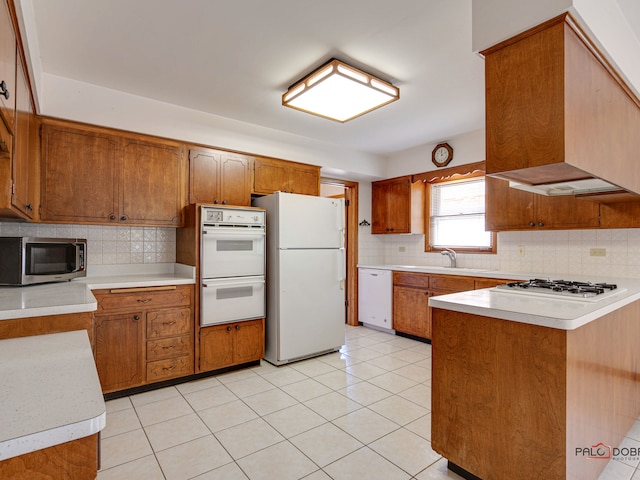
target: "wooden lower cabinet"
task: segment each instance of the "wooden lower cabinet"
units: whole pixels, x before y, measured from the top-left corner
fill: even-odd
[[[500,279],[477,277],[406,272],[400,271],[393,271],[393,329],[397,332],[403,333],[431,340],[432,329],[431,309],[428,305],[428,299],[433,296],[448,294],[477,289],[493,287],[511,281]]]
[[[98,312],[95,316],[95,358],[103,393],[107,393],[192,374],[194,373],[194,319],[192,306],[194,289],[192,285],[103,290],[94,291],[98,304]]]
[[[258,360],[264,356],[264,319],[258,319],[211,326],[201,328],[199,338],[199,372],[209,371]]]
[[[0,339],[16,338],[37,335],[57,333],[78,330],[87,330],[90,342],[93,347],[94,343],[94,337],[93,316],[92,312],[75,313],[21,318],[0,321]]]

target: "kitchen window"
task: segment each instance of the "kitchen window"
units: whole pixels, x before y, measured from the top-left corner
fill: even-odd
[[[426,179],[428,218],[425,251],[439,251],[445,248],[450,248],[468,253],[496,253],[496,233],[485,231],[485,179],[484,172],[476,170],[470,172],[462,166],[455,169],[448,169],[447,175],[442,175],[436,178]]]

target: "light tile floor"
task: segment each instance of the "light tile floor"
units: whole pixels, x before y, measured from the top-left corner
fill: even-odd
[[[102,468],[98,480],[245,480],[332,479],[437,480],[462,478],[446,470],[446,462],[430,447],[431,345],[361,327],[346,327],[344,347],[338,352],[279,367],[263,362],[258,366],[107,402],[107,426],[102,433]],[[604,480],[640,480],[638,461],[625,463],[612,461],[600,478]],[[636,422],[625,446],[640,446],[640,422]]]

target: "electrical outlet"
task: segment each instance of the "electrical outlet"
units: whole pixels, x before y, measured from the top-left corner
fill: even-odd
[[[523,246],[518,246],[518,256],[520,257],[524,257],[525,255],[525,247]]]
[[[605,257],[606,255],[606,248],[591,248],[590,251],[590,256]]]
[[[398,248],[398,252],[401,253],[405,253],[406,251],[406,247],[404,246],[399,246]]]

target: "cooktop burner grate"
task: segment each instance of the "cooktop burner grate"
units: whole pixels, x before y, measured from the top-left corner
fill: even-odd
[[[603,282],[588,282],[561,280],[540,279],[536,278],[528,281],[516,282],[511,282],[495,287],[499,291],[529,294],[535,294],[554,297],[562,297],[595,301],[605,298],[614,293],[619,293],[625,290],[619,290],[617,285]]]

